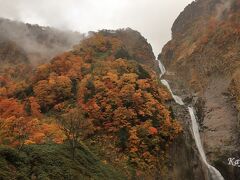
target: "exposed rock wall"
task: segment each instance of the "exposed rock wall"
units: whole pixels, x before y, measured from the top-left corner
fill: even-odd
[[[239,94],[240,84],[239,80],[240,60],[240,15],[239,11],[240,5],[240,0],[230,0],[226,1],[216,0],[198,0],[187,6],[174,23],[172,29],[172,40],[167,43],[159,56],[167,68],[167,72],[165,77],[173,82],[173,86],[178,93],[183,96],[188,94],[202,100],[201,105],[197,106],[198,110],[198,115],[202,125],[201,130],[202,139],[207,157],[212,164],[219,168],[226,179],[238,179],[240,172],[239,168],[233,167],[228,165],[228,157],[235,156],[238,158],[238,152],[240,152],[239,143]]]
[[[168,165],[167,167],[168,171],[167,176],[163,176],[163,179],[176,180],[208,180],[208,174],[207,169],[202,162],[199,154],[194,140],[192,134],[190,127],[191,126],[191,122],[190,118],[189,113],[186,107],[178,105],[174,102],[172,102],[169,104],[173,112],[173,115],[180,121],[183,128],[183,133],[178,138],[172,145],[170,148],[169,155]]]

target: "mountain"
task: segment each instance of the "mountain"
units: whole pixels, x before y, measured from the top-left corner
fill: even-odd
[[[83,39],[84,35],[77,32],[67,31],[63,31],[53,28],[48,27],[44,27],[37,25],[26,24],[21,22],[0,18],[0,32],[1,46],[5,51],[0,53],[6,53],[6,49],[10,48],[10,43],[13,49],[8,51],[13,54],[14,50],[13,46],[18,47],[22,47],[16,49],[21,50],[21,54],[25,54],[26,58],[32,62],[29,62],[35,65],[44,62],[52,58],[58,54],[71,49],[73,45],[78,44],[82,38]],[[0,56],[0,63],[6,55],[8,55],[4,54]],[[2,46],[6,45],[6,47]]]
[[[228,158],[233,157],[239,157],[239,119],[240,111],[239,107],[240,69],[240,61],[239,57],[240,47],[240,25],[239,21],[240,15],[239,11],[240,5],[240,0],[234,0],[223,1],[217,0],[197,0],[188,5],[175,21],[172,27],[172,39],[164,47],[158,58],[163,62],[167,70],[165,77],[170,80],[177,94],[185,97],[185,101],[190,103],[192,98],[197,111],[199,123],[201,124],[201,136],[208,160],[217,167],[226,179],[238,179],[239,173],[239,169],[228,164]]]
[[[6,63],[13,64],[17,64],[21,63],[25,64],[29,63],[27,55],[23,49],[15,43],[10,41],[5,41],[1,39],[2,41],[0,43],[0,61],[2,65]]]
[[[23,56],[19,56],[23,51],[17,46],[8,51],[7,59],[10,67],[5,69],[0,79],[0,144],[0,170],[0,176],[6,179],[31,178],[42,179],[54,179],[62,177],[70,179],[104,179],[150,178],[167,176],[166,165],[169,159],[170,146],[182,135],[182,126],[180,122],[174,115],[171,106],[172,98],[166,87],[159,83],[159,74],[155,69],[155,59],[151,46],[143,36],[137,31],[128,28],[114,31],[104,30],[97,32],[91,32],[89,36],[74,46],[72,50],[64,52],[41,64],[24,73],[22,68],[11,69],[12,62],[17,61],[28,64],[32,61],[26,50]],[[13,74],[19,69],[18,75]]]
[[[113,31],[103,30],[99,32],[105,35],[113,37],[116,37],[121,40],[124,45],[128,51],[130,58],[135,60],[139,62],[140,63],[147,65],[153,68],[154,68],[155,63],[154,59],[155,59],[151,45],[147,42],[147,39],[146,39],[137,31],[130,29],[132,28],[128,28],[126,29],[120,29],[116,31]]]
[[[48,27],[44,27],[37,25],[26,24],[21,22],[0,18],[0,84],[5,84],[6,80],[10,84],[10,82],[16,82],[22,86],[30,75],[35,67],[40,64],[45,63],[50,61],[50,59],[62,52],[69,50],[76,44],[77,44],[84,38],[83,34],[76,32],[67,31],[63,31],[53,28]],[[0,94],[5,93],[4,88],[0,86]]]
[[[0,179],[140,179],[203,180],[222,179],[218,172],[227,180],[237,180],[240,174],[238,163],[239,151],[240,91],[240,72],[239,49],[240,25],[239,0],[196,0],[187,6],[174,23],[172,29],[172,39],[165,45],[156,62],[151,46],[139,32],[130,28],[114,30],[101,30],[97,32],[89,32],[87,37],[77,32],[61,31],[53,28],[0,19]],[[200,137],[198,137],[198,126],[200,126]],[[165,73],[162,63],[167,67]],[[234,158],[230,164],[229,158]]]

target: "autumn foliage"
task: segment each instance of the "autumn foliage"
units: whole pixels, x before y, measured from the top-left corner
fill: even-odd
[[[127,40],[124,30],[120,30],[116,32],[103,31],[94,34],[77,46],[70,52],[64,53],[56,57],[49,63],[38,66],[29,77],[20,81],[10,80],[5,75],[0,77],[0,123],[1,127],[0,136],[0,142],[6,144],[20,148],[24,145],[38,143],[36,144],[51,143],[62,143],[67,140],[75,150],[78,142],[101,137],[103,142],[106,135],[109,141],[106,147],[113,146],[114,151],[126,154],[131,164],[138,168],[142,169],[147,168],[149,164],[154,165],[160,160],[159,156],[163,157],[166,149],[182,130],[177,120],[171,117],[169,108],[165,103],[171,99],[170,93],[159,83],[158,74],[152,70],[150,66],[144,65],[143,60],[149,57],[150,48],[145,43],[142,47],[138,44],[144,40],[137,34],[134,38],[136,45]],[[101,148],[101,142],[93,143]],[[80,115],[77,109],[81,109]]]

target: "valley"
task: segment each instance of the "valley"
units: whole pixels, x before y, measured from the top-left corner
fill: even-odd
[[[141,33],[130,28],[111,30],[90,31],[88,34],[19,22],[1,18],[0,23],[0,179],[6,180],[19,179],[65,179],[69,180],[86,179],[130,179],[197,180],[239,180],[240,168],[229,163],[229,158],[239,159],[240,153],[239,145],[240,107],[240,23],[240,0],[197,0],[188,5],[173,23],[171,40],[165,45],[156,59],[150,43]]]

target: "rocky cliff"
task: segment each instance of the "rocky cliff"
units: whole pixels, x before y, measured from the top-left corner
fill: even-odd
[[[202,139],[208,160],[219,169],[226,179],[236,179],[239,175],[239,168],[228,165],[228,157],[239,157],[239,101],[240,75],[239,77],[240,65],[240,59],[239,55],[240,49],[240,15],[239,11],[240,5],[240,0],[230,0],[226,1],[216,0],[198,0],[188,5],[175,21],[172,28],[172,40],[165,45],[159,57],[163,62],[167,68],[166,78],[170,80],[177,93],[184,97],[188,96],[193,97],[197,110],[199,122],[201,125],[201,133]]]

